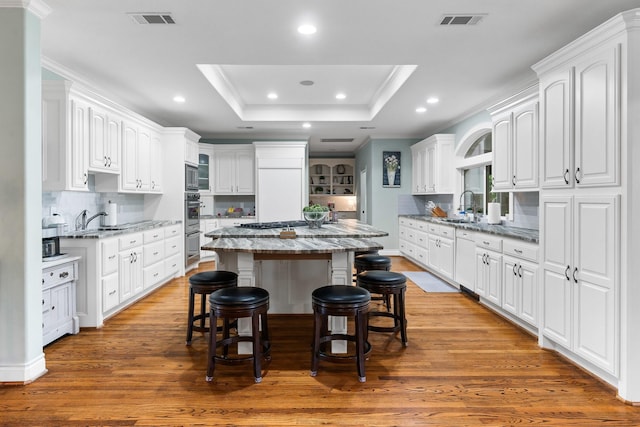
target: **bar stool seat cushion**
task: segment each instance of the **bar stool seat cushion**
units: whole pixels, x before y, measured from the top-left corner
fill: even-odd
[[[319,304],[360,304],[370,302],[370,294],[367,290],[353,286],[343,285],[331,285],[315,289],[312,294],[312,302]]]
[[[228,288],[224,288],[212,293],[209,299],[210,304],[231,306],[238,305],[259,305],[268,301],[269,297],[269,293],[265,289],[256,287],[240,286],[241,287]]]
[[[237,274],[233,272],[217,270],[218,271],[207,271],[198,273],[193,275],[189,277],[189,283],[193,285],[209,285],[214,284],[217,286],[235,286],[237,279]]]
[[[354,262],[356,268],[361,267],[365,270],[370,269],[377,269],[386,268],[391,266],[391,261],[389,257],[377,254],[367,254],[356,256]]]
[[[395,285],[401,285],[406,284],[406,276],[400,273],[388,271],[380,270],[370,270],[363,272],[358,275],[359,284],[363,285],[365,284],[369,284],[386,285],[390,286]]]

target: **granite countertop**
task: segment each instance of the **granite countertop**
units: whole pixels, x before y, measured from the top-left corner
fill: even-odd
[[[115,230],[104,230],[94,229],[74,231],[68,232],[59,236],[62,239],[66,238],[73,239],[95,239],[106,238],[126,234],[144,231],[151,229],[169,226],[182,223],[182,221],[176,220],[151,220],[147,221],[143,221],[119,225],[123,229]]]
[[[243,237],[232,238],[231,237],[217,239],[203,246],[202,250],[211,250],[219,252],[237,252],[271,254],[324,254],[340,252],[378,250],[383,248],[381,244],[370,239],[341,237],[337,238],[301,238],[291,239],[269,238],[265,237],[261,238]]]
[[[387,232],[378,229],[354,219],[343,219],[338,222],[323,224],[321,228],[310,229],[307,225],[292,228],[296,231],[296,239],[291,240],[314,238],[315,239],[338,238],[343,239],[347,238],[362,239],[387,236]],[[279,237],[281,229],[277,228],[273,229],[258,229],[238,227],[224,227],[205,234],[205,236],[213,239],[226,238],[244,238],[248,239],[269,238],[280,240]]]
[[[453,223],[429,216],[423,215],[400,215],[398,216],[421,221],[437,223],[463,229],[514,238],[534,243],[539,243],[539,230],[507,226],[498,224],[494,225],[481,222],[477,223],[471,222]]]

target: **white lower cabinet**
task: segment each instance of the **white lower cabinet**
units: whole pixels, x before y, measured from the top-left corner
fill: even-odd
[[[502,296],[502,257],[502,239],[494,236],[478,233],[476,237],[476,293],[487,300],[499,307],[501,306]]]
[[[475,266],[476,260],[475,251],[476,247],[475,240],[475,233],[464,229],[456,229],[455,260],[455,274],[454,278],[457,283],[475,293],[476,275],[476,270]]]
[[[101,327],[105,319],[122,310],[152,290],[165,283],[179,273],[184,263],[181,250],[182,233],[180,224],[159,227],[142,232],[135,232],[107,238],[61,238],[61,247],[65,253],[82,257],[78,270],[77,293],[77,311],[80,327]]]
[[[588,196],[564,195],[545,195],[540,199],[543,240],[541,329],[544,337],[568,349],[611,374],[616,374],[618,369],[617,358],[616,292],[618,279],[616,261],[619,255],[619,231],[616,226],[619,211],[620,195]]]
[[[217,219],[205,219],[200,221],[200,228],[201,232],[200,237],[200,245],[201,247],[210,242],[212,239],[205,237],[205,234],[211,232],[219,227],[219,223]],[[201,261],[207,258],[215,258],[216,254],[214,251],[202,250],[201,249],[200,254]]]
[[[503,243],[503,271],[502,275],[503,289],[502,308],[506,311],[525,321],[531,325],[537,327],[538,320],[537,309],[538,287],[538,269],[537,258],[538,246],[516,241],[505,239]]]
[[[46,267],[47,263],[43,263],[42,282],[42,323],[43,345],[46,345],[60,337],[67,334],[74,334],[78,333],[79,329],[78,319],[76,315],[76,282],[78,266],[78,262],[74,260],[62,264],[58,264],[54,267]]]

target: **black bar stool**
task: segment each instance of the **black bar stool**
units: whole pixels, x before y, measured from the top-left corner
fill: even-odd
[[[320,359],[336,362],[346,362],[356,359],[359,381],[366,382],[365,369],[365,359],[371,350],[371,346],[367,340],[367,314],[370,303],[370,294],[366,289],[353,286],[341,285],[329,285],[314,290],[312,294],[312,303],[314,314],[314,333],[310,376],[316,376]],[[328,330],[328,316],[353,316],[355,320],[355,331],[353,335],[345,334],[331,334]],[[331,353],[328,348],[333,340],[343,340],[355,342],[355,352],[341,354]]]
[[[371,293],[381,295],[385,298],[393,297],[393,312],[373,311],[369,312],[370,317],[380,316],[392,318],[394,322],[393,326],[388,327],[369,324],[368,330],[380,332],[400,332],[403,346],[407,346],[406,322],[405,307],[406,277],[402,273],[378,270],[370,270],[358,274],[357,279],[358,286],[367,290]]]
[[[270,360],[270,341],[268,328],[267,313],[269,306],[269,293],[263,288],[241,286],[225,288],[215,291],[209,297],[211,324],[216,324],[218,318],[223,319],[222,339],[217,340],[217,334],[214,330],[210,333],[207,371],[206,380],[212,382],[215,369],[216,361],[225,364],[234,364],[249,361],[253,361],[255,383],[260,383],[262,379],[261,363],[263,356],[266,360]],[[252,321],[252,336],[230,336],[229,331],[230,319],[235,319],[249,317]],[[241,342],[253,342],[252,355],[242,355],[230,356],[228,350],[230,345]],[[218,346],[223,348],[221,356],[217,350]],[[260,332],[260,323],[263,328]]]
[[[209,332],[210,328],[205,325],[206,318],[210,316],[206,308],[206,297],[213,292],[219,289],[237,286],[237,274],[233,272],[219,270],[217,271],[209,271],[197,273],[189,277],[190,290],[189,299],[186,345],[191,345],[193,331],[200,332]],[[200,303],[200,314],[194,316],[195,294],[199,294],[201,298]]]
[[[380,255],[377,253],[370,253],[358,255],[354,258],[354,264],[356,271],[354,281],[357,285],[357,275],[365,271],[376,270],[390,271],[392,263],[389,257]],[[377,301],[382,300],[385,304],[388,312],[390,309],[390,301],[388,296],[372,296],[372,300]]]

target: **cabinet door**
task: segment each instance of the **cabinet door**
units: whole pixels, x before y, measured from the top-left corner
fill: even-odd
[[[567,188],[573,186],[573,143],[571,139],[572,135],[572,92],[573,74],[572,68],[547,75],[540,79],[540,179],[542,188]]]
[[[143,268],[144,264],[143,261],[144,259],[143,250],[141,246],[135,250],[134,255],[133,267],[132,272],[132,280],[133,296],[143,291],[144,284]]]
[[[619,116],[618,104],[619,100],[619,90],[617,74],[619,70],[618,64],[620,54],[618,45],[593,52],[576,65],[575,70],[575,166],[574,177],[578,186],[610,185],[619,185],[620,144],[618,128]]]
[[[130,190],[135,191],[138,187],[137,162],[138,155],[137,146],[137,129],[129,123],[123,122],[123,138],[122,142],[123,160],[123,164],[121,176],[121,188],[124,190]]]
[[[487,296],[487,287],[486,264],[486,251],[481,249],[477,248],[475,254],[476,260],[475,264],[476,268],[476,282],[475,291],[478,295],[483,296]]]
[[[537,264],[521,261],[518,270],[518,275],[520,282],[520,293],[519,302],[520,304],[518,314],[520,318],[537,327],[538,323],[537,307],[538,293],[538,268]]]
[[[540,221],[543,246],[542,275],[542,290],[541,325],[543,334],[563,346],[571,349],[571,323],[572,293],[573,285],[571,280],[572,246],[573,199],[569,196],[543,196],[541,200],[541,217]]]
[[[492,166],[493,188],[499,190],[511,189],[513,177],[512,165],[511,116],[511,112],[498,117],[494,120],[493,127],[493,150],[492,148],[493,162]]]
[[[88,190],[88,177],[89,124],[89,107],[87,103],[76,99],[71,99],[71,106],[71,173],[70,188],[78,190]]]
[[[229,151],[214,151],[215,166],[214,173],[215,177],[214,182],[215,194],[232,194],[235,188],[235,157],[233,152]]]
[[[124,252],[119,255],[120,260],[119,271],[119,302],[122,303],[133,297],[133,281],[132,283],[133,271],[134,254],[132,250],[131,252]]]
[[[518,301],[519,297],[518,260],[512,257],[504,256],[503,261],[502,275],[503,285],[503,289],[502,308],[511,314],[518,315],[519,306]]]
[[[455,269],[455,280],[461,285],[472,291],[475,291],[476,275],[476,269],[475,265],[476,261],[475,248],[475,243],[473,240],[463,239],[456,239],[456,246]]]
[[[486,288],[487,292],[486,298],[498,306],[501,306],[502,298],[502,255],[488,251],[488,256],[486,257],[487,263],[487,284]]]
[[[149,167],[150,174],[149,185],[149,191],[153,193],[162,193],[162,176],[163,152],[161,142],[159,136],[153,133],[150,142]]]
[[[242,151],[237,152],[236,169],[235,175],[236,177],[236,193],[241,194],[254,194],[255,161],[254,157],[255,157],[253,150]]]
[[[51,289],[51,303],[52,325],[60,325],[71,319],[73,316],[71,301],[72,301],[71,289],[72,290],[71,284],[70,282],[57,286]]]
[[[213,177],[212,172],[213,165],[212,164],[213,158],[211,150],[205,148],[201,148],[198,158],[198,178],[199,192],[202,194],[212,194],[212,186],[211,181]]]
[[[516,189],[538,188],[538,117],[537,110],[538,106],[537,102],[532,102],[521,106],[513,110],[513,142],[512,146],[513,154],[513,162],[512,173],[515,178],[513,182]]]
[[[90,127],[89,150],[89,165],[92,170],[103,171],[108,171],[109,167],[106,139],[107,139],[107,117],[106,112],[97,110],[94,108],[90,108]]]
[[[120,172],[121,166],[121,145],[122,138],[121,125],[122,121],[118,116],[107,116],[106,140],[105,142],[107,159],[108,163],[109,171],[114,172]]]
[[[440,272],[445,276],[449,278],[453,278],[454,272],[454,241],[450,239],[442,238],[439,242],[439,256]]]
[[[574,297],[575,352],[613,373],[615,369],[617,335],[615,324],[617,315],[615,310],[616,290],[616,260],[619,255],[616,225],[618,214],[618,196],[586,197],[575,197],[574,250],[575,266],[571,275],[574,285]]]
[[[151,174],[150,172],[151,134],[149,130],[141,128],[138,132],[137,167],[137,176],[139,181],[138,190],[147,192],[151,189],[150,178]]]
[[[427,145],[425,152],[425,159],[424,166],[425,164],[424,176],[424,180],[425,192],[430,193],[436,192],[436,175],[438,166],[436,163],[436,147],[435,143]]]
[[[440,252],[438,246],[439,238],[436,236],[429,235],[428,240],[429,263],[429,267],[430,267],[436,271],[439,271],[440,259]]]
[[[426,190],[426,178],[425,174],[426,170],[426,150],[424,147],[412,148],[412,194],[424,194]]]

